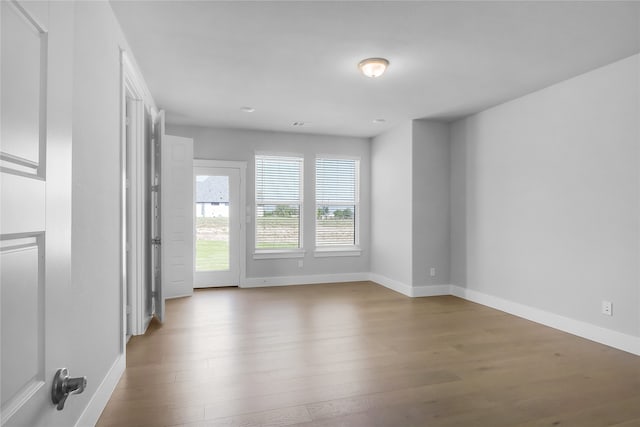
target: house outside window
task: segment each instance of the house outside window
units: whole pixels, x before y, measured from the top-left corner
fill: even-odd
[[[204,175],[196,177],[196,217],[200,218],[219,217],[229,217],[229,205],[228,178],[223,176],[209,176]]]

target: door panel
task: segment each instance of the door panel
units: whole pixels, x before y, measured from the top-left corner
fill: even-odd
[[[194,168],[194,196],[195,204],[194,209],[195,225],[194,230],[195,244],[194,287],[239,286],[240,258],[239,250],[240,244],[240,169],[235,168],[198,166]]]
[[[45,92],[40,84],[46,72],[46,31],[35,21],[45,16],[38,17],[18,5],[2,4],[2,149],[4,156],[9,155],[31,167],[37,165],[42,157],[40,150],[40,140],[43,122],[41,107],[45,99]]]
[[[3,201],[1,209],[2,226],[3,234],[20,233],[30,230],[43,231],[45,226],[45,212],[43,203],[45,199],[45,181],[35,176],[30,177],[22,175],[13,174],[14,170],[9,166],[2,168],[2,193]],[[20,205],[20,209],[15,208]]]
[[[0,228],[1,374],[1,409],[3,426],[47,426],[67,424],[74,414],[57,412],[51,401],[51,383],[57,369],[76,360],[70,352],[64,310],[55,310],[71,299],[71,178],[73,5],[65,2],[4,2],[0,3],[1,73],[0,195],[1,215]]]
[[[43,262],[44,256],[43,233],[26,234],[11,236],[3,235],[0,257],[1,269],[0,280],[2,284],[2,391],[3,416],[5,410],[10,412],[19,409],[20,400],[39,389],[44,384],[44,316],[41,305],[44,297]]]
[[[166,298],[171,298],[191,295],[193,291],[193,270],[192,233],[193,225],[191,209],[192,194],[193,140],[188,138],[166,135],[163,141],[162,154],[162,167],[160,192],[162,196],[161,210],[162,214],[162,245],[163,290]]]

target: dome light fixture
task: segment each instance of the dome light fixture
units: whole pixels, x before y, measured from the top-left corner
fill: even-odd
[[[384,58],[368,58],[361,61],[358,65],[358,67],[365,76],[372,78],[376,78],[381,76],[385,71],[389,64],[388,60]]]

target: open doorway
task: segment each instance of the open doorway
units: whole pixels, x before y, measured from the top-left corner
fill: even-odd
[[[121,203],[122,243],[122,320],[124,344],[132,336],[144,333],[152,317],[151,269],[151,220],[151,163],[152,159],[153,107],[145,103],[145,96],[136,73],[125,52],[122,52],[122,143],[121,147],[122,191]]]

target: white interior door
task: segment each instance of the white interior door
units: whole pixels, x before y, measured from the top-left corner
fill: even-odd
[[[192,197],[193,143],[192,139],[168,135],[164,135],[162,142],[162,166],[160,192],[162,199],[161,203],[162,221],[161,231],[162,237],[161,246],[162,250],[163,290],[165,298],[188,296],[193,293],[193,266],[192,236],[193,224],[191,206]]]
[[[65,327],[70,320],[65,312],[72,298],[71,289],[71,186],[73,4],[66,2],[13,2],[1,1],[0,5],[1,25],[1,127],[0,150],[1,210],[0,214],[1,388],[0,394],[2,426],[43,426],[70,425],[75,415],[67,411],[57,411],[51,400],[52,381],[57,368],[68,367],[71,374],[77,374],[69,363],[77,359]]]
[[[194,265],[194,287],[238,286],[240,279],[240,260],[241,210],[240,193],[241,169],[234,167],[225,167],[213,166],[220,162],[202,160],[195,163],[194,172],[194,216],[195,220],[194,233],[195,260]]]

